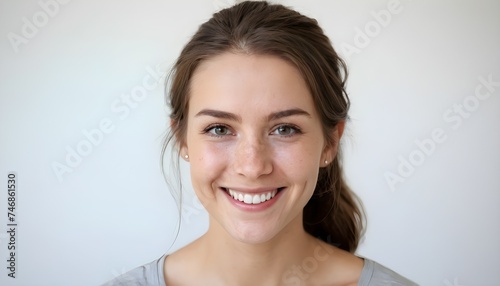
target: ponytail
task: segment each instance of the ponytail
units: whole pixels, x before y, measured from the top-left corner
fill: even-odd
[[[364,228],[364,212],[360,200],[349,188],[344,180],[340,163],[339,153],[332,163],[325,167],[320,169],[317,184],[313,195],[305,207],[303,215],[303,224],[306,232],[330,244],[352,253],[356,250]]]

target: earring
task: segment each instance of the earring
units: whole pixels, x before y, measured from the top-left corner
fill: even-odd
[[[189,157],[189,155],[187,154],[183,156],[185,157],[183,158],[188,159]]]
[[[326,160],[324,162],[326,166],[328,163],[328,161]]]

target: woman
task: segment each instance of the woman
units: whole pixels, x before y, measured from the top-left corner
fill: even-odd
[[[354,256],[363,228],[363,212],[357,199],[345,184],[339,158],[339,144],[347,117],[349,102],[345,89],[346,68],[316,21],[280,5],[248,1],[216,13],[210,20],[203,24],[183,50],[174,67],[169,95],[171,110],[171,135],[165,144],[174,143],[181,157],[190,163],[191,177],[194,190],[209,214],[209,229],[203,236],[181,249],[117,278],[105,285],[416,285],[375,262]]]

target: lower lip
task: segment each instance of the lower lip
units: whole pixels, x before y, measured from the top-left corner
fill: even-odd
[[[244,210],[242,211],[256,212],[263,211],[271,207],[281,196],[281,195],[285,190],[285,188],[281,188],[273,198],[262,203],[256,204],[247,204],[238,200],[236,200],[230,196],[226,190],[222,189],[221,190],[227,197],[231,204],[232,204],[239,209]]]

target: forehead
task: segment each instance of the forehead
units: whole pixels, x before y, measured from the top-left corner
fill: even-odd
[[[311,113],[315,112],[312,96],[304,79],[297,68],[290,63],[276,56],[268,55],[252,55],[227,52],[202,62],[195,72],[191,81],[189,109],[193,113],[205,108],[220,109],[230,111],[240,111],[239,109],[258,111],[274,112],[276,109],[301,108]]]

